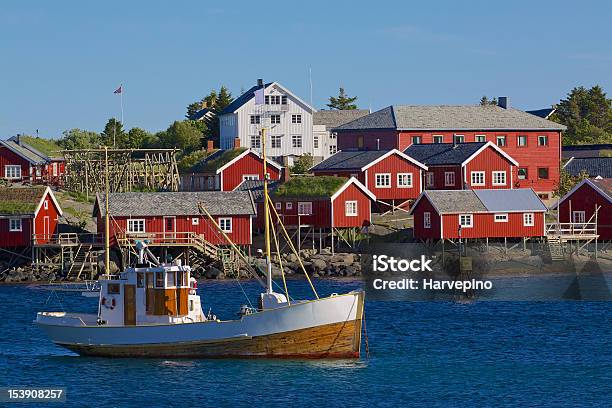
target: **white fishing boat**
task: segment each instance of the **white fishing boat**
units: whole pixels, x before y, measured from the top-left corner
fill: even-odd
[[[57,344],[81,355],[118,357],[274,357],[297,358],[359,358],[365,293],[357,291],[320,298],[309,279],[315,298],[311,300],[291,300],[283,274],[285,294],[273,291],[270,239],[271,207],[265,180],[264,185],[264,204],[266,215],[266,256],[267,264],[265,290],[259,297],[257,307],[240,306],[239,318],[232,320],[218,320],[215,315],[204,315],[190,267],[179,262],[171,264],[160,264],[142,241],[138,243],[139,263],[116,276],[105,276],[100,281],[99,307],[97,313],[89,314],[58,312],[38,312],[36,320],[37,325]],[[265,175],[265,137],[262,133]],[[108,203],[106,204],[106,220],[108,233]],[[109,249],[107,240],[106,244],[107,266]],[[298,253],[288,239],[293,251]]]

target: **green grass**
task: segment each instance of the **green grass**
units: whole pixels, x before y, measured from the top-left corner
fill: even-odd
[[[275,196],[282,197],[331,197],[348,179],[344,177],[324,176],[317,176],[315,177],[296,177],[291,179],[287,182],[279,186],[274,193]]]
[[[60,157],[61,153],[58,152],[62,149],[55,140],[38,137],[30,136],[20,136],[21,140],[25,143],[31,146],[42,153],[48,156],[53,157]]]
[[[86,194],[81,192],[67,191],[64,193],[76,201],[84,203],[94,203],[95,201],[95,194],[90,194],[88,199]]]
[[[199,150],[186,155],[179,159],[177,164],[180,172],[187,172],[191,170],[191,169],[211,154],[204,150]]]
[[[0,214],[22,214],[33,213],[36,208],[35,204],[19,202],[20,201],[0,201]]]
[[[241,148],[226,150],[219,154],[211,160],[206,161],[202,161],[194,165],[191,170],[193,172],[204,173],[215,172],[219,168],[226,164],[244,152],[247,149],[243,147]]]

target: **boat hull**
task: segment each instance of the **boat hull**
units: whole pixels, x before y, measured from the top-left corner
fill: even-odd
[[[255,358],[358,358],[360,354],[361,332],[364,302],[362,291],[298,304],[245,316],[235,321],[212,321],[171,325],[162,325],[115,327],[70,326],[54,325],[48,321],[38,322],[55,343],[83,356],[124,357]]]

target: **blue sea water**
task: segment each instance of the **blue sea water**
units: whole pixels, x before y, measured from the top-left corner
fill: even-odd
[[[196,360],[84,358],[53,345],[32,322],[38,310],[95,311],[97,300],[67,293],[53,294],[20,286],[0,286],[0,386],[67,386],[67,402],[59,405],[74,407],[160,407],[183,406],[223,407],[260,406],[271,407],[452,406],[612,406],[612,303],[567,301],[529,302],[506,302],[496,301],[465,303],[441,302],[366,302],[367,333],[370,355],[359,360],[294,361],[280,360]],[[237,282],[206,281],[199,288],[207,310],[210,306],[220,318],[233,318],[245,299]],[[344,292],[360,287],[361,281],[322,280],[316,285],[321,293]],[[308,295],[308,284],[302,281],[290,281],[290,289],[296,297]],[[241,284],[253,301],[260,290],[255,282]]]

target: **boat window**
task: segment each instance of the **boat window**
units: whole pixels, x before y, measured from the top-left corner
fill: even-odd
[[[193,311],[194,309],[194,304],[193,300],[189,300],[189,311]]]
[[[183,273],[181,272],[177,272],[176,275],[176,286],[183,286],[183,281],[182,276],[183,278]]]
[[[110,282],[107,286],[107,294],[111,295],[112,294],[120,294],[120,284],[110,284]]]
[[[139,288],[143,288],[144,286],[144,273],[142,272],[137,272],[137,287]]]
[[[166,274],[167,278],[167,287],[170,287],[175,286],[175,273],[173,272],[169,272]]]
[[[159,288],[163,288],[164,286],[164,277],[162,272],[157,272],[155,275],[155,287]]]

